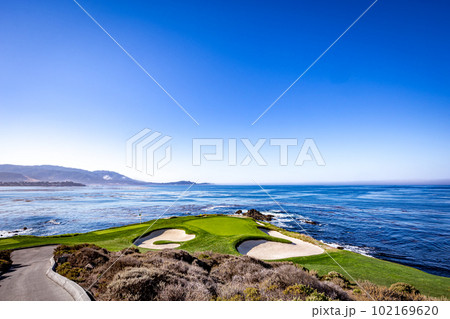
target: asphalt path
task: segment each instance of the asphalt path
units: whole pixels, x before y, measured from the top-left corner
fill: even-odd
[[[45,246],[43,247],[30,248],[13,251],[11,257],[13,264],[10,270],[0,276],[0,301],[72,301],[74,300],[68,292],[60,286],[55,283],[45,275],[50,266],[50,259],[56,246]]]

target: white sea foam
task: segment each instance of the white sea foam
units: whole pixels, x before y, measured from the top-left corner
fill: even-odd
[[[0,230],[0,238],[6,238],[15,236],[20,235],[26,235],[31,233],[32,232],[32,228],[27,228],[29,229],[20,229],[9,231],[4,230]]]
[[[202,207],[202,211],[209,211],[219,208],[224,208],[233,207],[229,205],[214,205],[216,206],[211,206],[203,208]]]
[[[61,223],[53,219],[50,220],[45,223],[56,225],[60,225]]]
[[[367,248],[356,246],[346,244],[328,243],[325,242],[321,240],[321,242],[325,244],[334,248],[342,247],[345,250],[350,251],[369,257],[370,257],[374,258],[370,255],[371,251],[369,248]]]
[[[299,222],[303,224],[306,223],[312,223],[312,220],[301,215],[297,214],[288,214],[283,212],[279,213],[281,212],[274,210],[273,210],[266,212],[261,212],[264,214],[270,214],[274,216],[276,221],[282,221],[295,222]]]

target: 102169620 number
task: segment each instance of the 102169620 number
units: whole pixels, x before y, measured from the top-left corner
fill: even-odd
[[[392,316],[399,316],[403,315],[404,316],[410,315],[412,316],[417,315],[422,316],[436,316],[438,313],[438,306],[416,306],[412,305],[410,306],[372,306],[372,315],[377,316],[375,315],[387,316],[391,315]]]

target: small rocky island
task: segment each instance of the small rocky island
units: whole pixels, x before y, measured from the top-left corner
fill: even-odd
[[[236,215],[240,215],[242,214],[243,216],[250,217],[256,220],[266,221],[270,221],[275,218],[274,217],[274,216],[269,214],[267,215],[262,214],[261,212],[255,209],[251,209],[244,213],[243,214],[242,210],[239,210],[235,212]]]

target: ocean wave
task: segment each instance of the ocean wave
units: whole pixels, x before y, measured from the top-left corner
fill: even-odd
[[[371,249],[366,247],[362,247],[345,244],[329,243],[325,242],[321,240],[321,242],[331,247],[345,250],[353,252],[369,257],[373,258],[373,256],[371,256]]]
[[[210,206],[200,209],[203,211],[209,211],[214,210],[220,208],[225,208],[236,207],[233,205],[212,205],[214,206]]]
[[[20,235],[26,235],[31,233],[32,232],[32,228],[21,228],[23,229],[19,229],[8,231],[4,230],[0,230],[0,238],[6,238],[15,236]]]
[[[260,211],[262,214],[267,215],[269,214],[274,215],[278,214],[279,215],[284,213],[282,213],[278,210],[274,209],[268,209],[270,210],[266,210]]]
[[[49,220],[45,222],[47,224],[60,225],[61,223],[53,219]]]
[[[312,220],[311,219],[298,214],[295,214],[280,212],[276,210],[271,210],[266,212],[262,212],[260,213],[266,214],[270,214],[274,216],[276,220],[280,221],[287,221],[296,223],[307,224],[315,225],[319,225],[321,224],[317,222]]]
[[[287,214],[278,210],[271,210],[267,211],[262,211],[261,213],[265,215],[269,214],[272,215],[276,218],[289,218],[289,215],[291,214]]]

